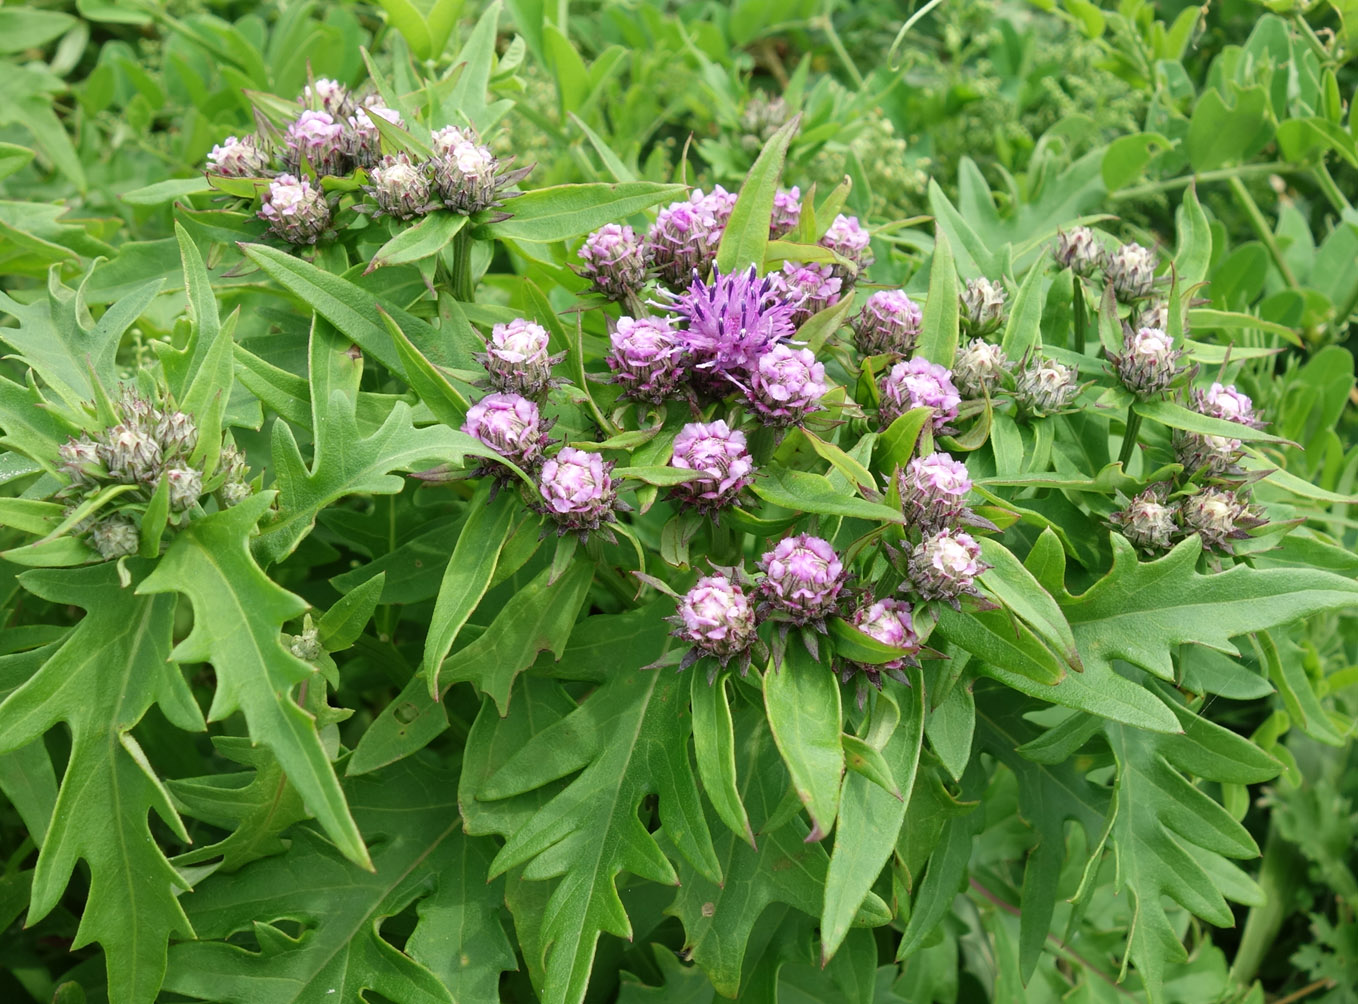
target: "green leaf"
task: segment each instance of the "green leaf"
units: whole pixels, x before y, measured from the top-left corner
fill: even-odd
[[[550,243],[582,236],[607,223],[621,219],[661,202],[672,201],[683,196],[685,186],[650,182],[569,184],[537,189],[506,201],[504,210],[513,214],[510,219],[477,227],[479,235],[531,243]]]
[[[421,668],[432,696],[440,691],[439,672],[460,631],[480,602],[493,579],[500,554],[522,512],[521,502],[505,490],[494,502],[487,502],[491,489],[490,478],[468,503],[470,513],[445,571],[431,619]]]
[[[1002,347],[1011,359],[1021,359],[1041,342],[1041,322],[1046,293],[1043,280],[1045,257],[1029,270],[1013,302],[1002,340]]]
[[[912,689],[901,692],[905,701],[900,720],[881,752],[899,789],[898,797],[855,771],[845,777],[835,841],[825,880],[824,900],[820,915],[822,965],[836,953],[894,849],[913,790],[923,738],[922,731],[925,717],[923,673],[917,668],[908,669]],[[893,699],[884,693],[878,696],[879,705]]]
[[[243,711],[251,737],[272,750],[307,807],[345,856],[367,868],[370,861],[316,730],[315,719],[293,702],[291,687],[308,680],[320,685],[315,669],[292,654],[280,642],[281,625],[306,611],[306,601],[271,582],[249,554],[248,539],[257,521],[273,500],[273,493],[265,491],[227,510],[191,523],[178,533],[153,573],[137,587],[138,594],[178,592],[188,596],[196,613],[191,634],[176,646],[170,657],[181,662],[211,662],[217,684],[208,718],[216,722],[238,710]]]
[[[352,646],[370,620],[380,600],[386,577],[384,572],[375,576],[356,586],[330,607],[317,623],[318,639],[324,648],[330,652],[342,651]]]
[[[68,14],[53,11],[28,9],[5,8],[0,10],[0,54],[7,55],[41,47],[63,34],[78,22]]]
[[[1263,430],[1198,413],[1168,400],[1136,401],[1134,407],[1137,414],[1170,427],[1207,435],[1227,437],[1246,441],[1269,442],[1285,442]]]
[[[1198,200],[1195,188],[1190,186],[1176,212],[1176,226],[1178,245],[1174,260],[1175,278],[1181,295],[1192,290],[1206,279],[1212,252],[1212,235],[1208,220]],[[1179,309],[1176,303],[1172,308]]]
[[[1229,106],[1219,90],[1210,87],[1202,94],[1191,116],[1185,141],[1185,149],[1195,172],[1209,171],[1244,159],[1264,146],[1274,133],[1269,117],[1267,93],[1262,86],[1241,87],[1231,84],[1234,100]]]
[[[464,215],[443,211],[436,211],[427,215],[418,223],[413,226],[403,227],[378,250],[365,270],[365,274],[383,267],[409,264],[427,259],[441,252],[465,225],[468,218]]]
[[[176,993],[225,1004],[268,1001],[361,1000],[365,990],[407,1004],[452,1004],[454,985],[466,994],[457,1000],[486,1001],[485,990],[514,962],[499,922],[501,883],[486,884],[484,868],[490,849],[485,840],[462,835],[456,800],[456,774],[412,762],[345,784],[358,820],[375,847],[372,872],[361,871],[342,859],[326,841],[305,828],[294,829],[288,854],[258,861],[237,873],[204,881],[190,904],[201,940],[174,947],[166,987]],[[382,936],[383,921],[415,905],[419,918],[402,952]],[[233,933],[253,927],[260,949],[254,952],[226,941]],[[306,932],[293,938],[277,922],[300,915],[306,918]],[[463,934],[460,949],[450,950],[446,938],[452,930]]]
[[[982,537],[979,542],[983,559],[991,566],[980,576],[980,582],[991,594],[1035,631],[1071,669],[1078,671],[1083,668],[1071,628],[1057,602],[1007,548],[992,538]]]
[[[152,809],[179,839],[188,840],[184,826],[163,786],[131,732],[154,704],[179,728],[200,732],[206,726],[170,650],[176,603],[172,597],[144,597],[120,586],[117,568],[108,562],[77,569],[27,572],[21,577],[24,587],[41,598],[88,611],[36,673],[0,704],[0,753],[8,753],[40,739],[60,721],[71,731],[70,752],[48,831],[42,836],[27,921],[35,924],[58,904],[79,858],[85,860],[91,873],[87,899],[73,948],[99,941],[106,953],[110,999],[148,1003],[156,999],[165,970],[166,946],[172,932],[191,938],[195,933],[179,904],[178,892],[188,886],[154,841],[147,814]],[[149,564],[129,559],[126,566],[136,580],[145,574]]]
[[[122,201],[131,205],[144,206],[162,205],[176,201],[187,196],[211,192],[213,188],[206,177],[199,176],[194,178],[165,180],[126,192],[121,195]]]
[[[780,467],[760,473],[752,488],[754,494],[765,501],[797,511],[827,515],[836,515],[882,522],[905,523],[904,517],[900,511],[850,495],[836,488],[826,476]]]
[[[917,354],[921,357],[950,368],[957,352],[959,337],[959,305],[957,285],[957,274],[948,237],[940,226],[936,231],[935,246],[929,273],[929,290],[923,314],[921,333]]]
[[[1026,624],[1013,620],[1004,610],[987,610],[962,614],[944,606],[938,612],[937,632],[944,638],[992,666],[1001,667],[1006,674],[1022,677],[1042,686],[1052,687],[1067,678],[1065,662],[1053,653]]]
[[[800,128],[800,115],[795,115],[767,139],[742,185],[730,218],[723,232],[717,254],[716,265],[723,273],[729,274],[752,266],[762,267],[769,238],[769,223],[789,144]]]
[[[1140,179],[1143,175],[1152,158],[1158,153],[1171,148],[1171,141],[1160,133],[1144,132],[1119,137],[1108,144],[1104,151],[1101,163],[1101,173],[1104,184],[1109,192],[1114,192]]]
[[[667,839],[710,881],[721,881],[721,869],[708,830],[688,756],[689,718],[678,713],[686,686],[677,674],[663,670],[615,673],[570,715],[537,733],[479,788],[480,800],[506,799],[579,771],[574,780],[509,837],[492,864],[492,876],[521,865],[528,879],[560,878],[547,904],[539,941],[545,948],[545,983],[541,991],[546,1004],[577,1004],[584,999],[600,933],[630,938],[633,931],[614,881],[623,869],[649,881],[672,885],[679,881],[672,865],[636,814],[641,801],[648,793],[658,795],[660,821]]]
[[[424,17],[410,0],[377,0],[385,12],[390,24],[400,32],[416,57],[422,60],[429,60],[434,54],[427,24]]]
[[[1341,610],[1358,605],[1358,583],[1325,571],[1294,568],[1254,569],[1242,564],[1205,576],[1195,570],[1202,545],[1196,535],[1185,540],[1161,558],[1141,563],[1129,543],[1117,534],[1111,535],[1114,555],[1111,572],[1080,596],[1057,595],[1071,626],[1087,670],[1093,664],[1110,668],[1113,659],[1122,659],[1167,680],[1173,679],[1172,650],[1180,644],[1194,643],[1234,655],[1239,654],[1230,638],[1286,624],[1318,613]]]
[[[764,675],[765,708],[774,738],[790,773],[797,796],[806,808],[813,825],[809,840],[820,840],[830,833],[837,815],[845,763],[841,740],[842,717],[839,680],[832,670],[813,659],[797,638],[788,643],[785,660],[780,667],[771,667]]]
[[[724,673],[711,683],[707,682],[702,673],[692,671],[690,692],[695,760],[703,788],[719,817],[730,829],[753,847],[757,846],[746,810],[740,798],[735,761],[735,740],[730,706],[726,689],[727,677]]]

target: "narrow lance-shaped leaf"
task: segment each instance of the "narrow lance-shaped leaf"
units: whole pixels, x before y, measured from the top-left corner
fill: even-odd
[[[136,588],[141,595],[176,591],[190,597],[195,613],[193,631],[170,654],[176,661],[210,661],[216,673],[217,687],[208,717],[215,722],[241,709],[252,737],[272,749],[309,810],[346,856],[367,867],[369,860],[311,716],[295,703],[289,691],[297,684],[309,680],[321,685],[315,669],[288,651],[280,641],[281,626],[309,608],[305,601],[271,582],[251,556],[247,540],[257,521],[273,500],[273,492],[257,495],[226,511],[199,520],[180,531],[152,574]]]
[[[152,809],[183,841],[189,839],[168,795],[130,731],[155,704],[176,727],[198,731],[205,727],[199,710],[170,652],[175,603],[172,597],[144,597],[120,586],[116,567],[106,563],[76,569],[26,572],[22,583],[31,592],[54,603],[77,605],[88,611],[37,673],[0,705],[0,752],[10,752],[38,740],[59,721],[71,729],[71,750],[48,832],[42,842],[34,877],[27,923],[39,921],[58,904],[79,858],[90,866],[89,892],[73,948],[98,940],[106,952],[110,998],[134,1003],[155,1001],[165,971],[167,942],[172,933],[194,936],[176,894],[188,885],[156,846],[147,816]],[[136,579],[145,574],[147,563],[132,561],[127,567]]]
[[[742,185],[719,245],[716,264],[721,271],[728,274],[752,265],[762,266],[769,237],[769,223],[789,144],[800,127],[800,115],[795,115],[768,139]]]
[[[960,312],[957,287],[957,275],[949,239],[940,225],[936,230],[935,246],[929,273],[929,290],[923,314],[921,333],[917,354],[930,361],[951,368],[956,355],[959,338]]]
[[[773,736],[792,777],[794,788],[812,820],[812,832],[807,840],[822,840],[832,829],[838,810],[845,760],[840,738],[842,717],[839,679],[831,669],[813,659],[798,639],[793,638],[787,646],[786,659],[781,667],[770,667],[764,674],[765,706]]]

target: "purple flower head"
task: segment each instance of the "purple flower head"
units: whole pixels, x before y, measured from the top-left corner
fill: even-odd
[[[1071,230],[1058,232],[1058,242],[1054,253],[1058,263],[1063,267],[1072,269],[1077,275],[1089,277],[1102,266],[1103,254],[1093,230],[1086,226],[1074,226]]]
[[[291,172],[301,175],[303,163],[309,164],[317,175],[336,175],[344,173],[347,162],[345,127],[328,112],[306,110],[285,130],[286,159]]]
[[[746,396],[758,419],[765,425],[783,427],[801,424],[807,415],[821,409],[820,400],[829,389],[825,381],[825,368],[808,348],[794,349],[786,344],[777,344],[761,356],[749,374],[749,385]]]
[[[770,221],[770,239],[778,239],[790,233],[799,225],[802,208],[800,200],[800,187],[794,186],[790,189],[780,189],[776,192]]]
[[[586,532],[599,529],[602,523],[614,521],[617,502],[617,488],[611,476],[613,462],[605,462],[600,455],[569,447],[565,447],[544,463],[539,478],[539,488],[544,501],[544,512],[558,523],[562,531]]]
[[[1198,533],[1204,549],[1221,551],[1231,553],[1230,541],[1247,537],[1247,531],[1267,522],[1239,492],[1225,489],[1205,488],[1197,494],[1182,501],[1180,505],[1180,516],[1185,534]]]
[[[369,174],[372,185],[368,190],[377,204],[379,215],[389,215],[399,219],[406,220],[422,215],[431,208],[431,189],[430,182],[425,172],[411,162],[407,154],[403,152],[383,157],[380,164],[371,168]]]
[[[652,317],[633,318],[624,316],[619,318],[610,336],[611,351],[605,360],[614,374],[613,381],[624,388],[624,395],[631,399],[658,405],[676,395],[686,375],[683,360],[683,351],[676,333],[663,319]]]
[[[724,666],[733,658],[739,657],[747,669],[749,649],[756,639],[756,619],[753,607],[740,585],[723,574],[702,577],[679,601],[675,618],[677,626],[673,635],[694,647],[681,668],[686,668],[703,656],[712,656]]]
[[[1015,383],[1015,400],[1021,411],[1034,416],[1044,416],[1068,406],[1079,393],[1078,372],[1073,368],[1043,356],[1035,355],[1029,359],[1019,373]]]
[[[1173,341],[1165,331],[1155,328],[1143,327],[1126,337],[1123,352],[1119,354],[1108,353],[1124,386],[1139,397],[1150,397],[1165,390],[1182,371],[1177,365],[1181,352],[1175,349]]]
[[[903,600],[889,599],[874,602],[872,596],[868,594],[852,614],[851,623],[863,633],[885,645],[904,650],[909,654],[882,664],[861,663],[850,661],[840,667],[841,680],[846,683],[860,672],[873,686],[880,690],[882,685],[881,679],[883,672],[903,682],[909,683],[902,670],[906,664],[917,664],[916,657],[921,647],[913,626],[911,605]],[[861,709],[866,693],[860,682],[859,699]]]
[[[584,264],[579,273],[591,282],[591,288],[613,301],[623,301],[639,292],[646,283],[646,265],[641,241],[629,225],[608,224],[587,237],[578,254]]]
[[[922,309],[902,290],[884,290],[872,294],[852,322],[855,344],[861,354],[867,356],[890,353],[906,356],[913,352],[917,344],[922,324]]]
[[[273,180],[264,196],[258,215],[267,222],[272,233],[291,244],[314,244],[330,225],[330,210],[322,191],[312,188],[308,179],[282,173]]]
[[[739,494],[753,479],[754,468],[743,431],[730,429],[722,419],[709,423],[691,423],[684,425],[676,437],[670,466],[680,469],[702,472],[704,477],[675,486],[671,495],[680,503],[710,514],[733,504]]]
[[[807,534],[800,534],[780,541],[760,558],[759,566],[765,574],[759,585],[759,591],[765,605],[771,610],[782,614],[784,619],[798,625],[814,623],[822,627],[824,618],[835,610],[847,578],[842,562],[829,541]]]
[[[1173,429],[1172,442],[1176,461],[1182,465],[1185,473],[1190,476],[1201,470],[1205,469],[1208,476],[1238,473],[1237,462],[1241,457],[1241,440],[1227,437],[1200,434]]]
[[[379,118],[399,127],[404,127],[403,119],[397,111],[370,100],[356,110],[348,119],[348,153],[358,165],[366,167],[376,164],[381,158],[381,135],[374,121]]]
[[[551,386],[551,369],[563,356],[553,356],[549,351],[549,335],[542,326],[521,317],[507,323],[495,324],[485,353],[477,356],[488,372],[491,386],[503,393],[513,393],[532,398],[540,397]]]
[[[342,116],[352,108],[352,98],[349,89],[335,79],[321,78],[305,86],[298,102],[311,109],[323,111],[333,116]]]
[[[950,370],[920,357],[895,364],[880,380],[880,423],[883,430],[902,414],[919,407],[933,407],[932,427],[936,431],[944,431],[948,424],[957,417],[961,397],[952,381]]]
[[[542,453],[547,441],[539,409],[536,403],[516,394],[494,393],[484,397],[469,409],[462,427],[463,432],[477,439],[521,468],[531,471],[541,461]],[[505,468],[495,465],[499,471],[506,472]]]
[[[980,545],[967,533],[946,528],[925,538],[911,552],[908,563],[910,586],[924,600],[943,600],[957,606],[957,598],[964,594],[977,595],[974,584],[975,578],[988,567],[981,559]]]
[[[967,399],[978,399],[994,392],[1006,372],[1013,368],[1014,364],[1001,347],[978,338],[973,340],[958,352],[953,369],[953,379],[960,393]]]
[[[850,281],[862,275],[863,271],[873,263],[874,259],[870,249],[870,234],[862,227],[857,218],[841,214],[836,217],[818,243],[849,259],[853,263],[854,269],[846,272],[837,267],[837,272]]]
[[[1259,419],[1254,411],[1252,399],[1232,385],[1224,385],[1215,381],[1205,393],[1199,390],[1193,391],[1192,399],[1195,410],[1202,414],[1247,426],[1257,428],[1262,427],[1264,423]]]
[[[720,240],[721,233],[729,221],[738,197],[737,193],[729,192],[720,185],[715,185],[711,193],[704,195],[701,190],[695,190],[690,197],[690,201],[712,216],[718,229],[716,240]]]
[[[673,203],[660,211],[646,238],[644,251],[647,263],[656,269],[659,279],[672,289],[682,288],[690,282],[695,272],[704,276],[712,267],[724,225],[718,222],[710,207],[701,204],[700,198],[696,204],[692,199]]]
[[[695,370],[710,377],[719,386],[722,378],[744,379],[760,357],[777,343],[789,339],[794,332],[794,307],[778,297],[769,278],[758,278],[752,265],[747,271],[726,275],[715,270],[711,284],[695,278],[685,292],[676,298],[673,311],[687,321],[687,329],[680,332],[680,339],[693,357]]]
[[[959,295],[960,317],[963,328],[972,335],[983,335],[997,330],[1004,321],[1006,307],[1007,291],[1001,282],[993,282],[984,276],[968,281]]]
[[[260,147],[255,136],[247,135],[243,137],[229,136],[219,145],[215,145],[208,156],[207,169],[209,173],[230,177],[261,177],[268,171],[270,158],[267,152]]]
[[[529,173],[532,167],[507,170],[489,148],[478,141],[474,133],[449,126],[435,134],[435,157],[432,163],[434,183],[446,207],[456,212],[469,215],[501,204],[502,198],[519,194],[510,187]]]
[[[1109,518],[1112,525],[1131,543],[1140,550],[1150,553],[1168,550],[1177,528],[1174,518],[1175,507],[1165,504],[1166,485],[1154,485],[1133,497],[1125,509],[1113,513]]]
[[[967,512],[966,499],[972,485],[966,466],[946,453],[937,452],[928,456],[912,459],[905,468],[896,470],[896,479],[903,511],[910,525],[918,527],[926,534],[933,533],[955,523]]]
[[[1129,303],[1148,297],[1153,291],[1156,284],[1155,269],[1157,260],[1155,252],[1136,243],[1125,243],[1105,259],[1104,265],[1105,275],[1119,301]]]
[[[792,318],[793,327],[799,327],[817,313],[837,303],[841,297],[842,281],[828,264],[805,264],[789,261],[784,263],[782,271],[769,274],[769,279],[776,294],[795,308]]]

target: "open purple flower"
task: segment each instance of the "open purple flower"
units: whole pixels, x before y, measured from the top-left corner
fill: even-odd
[[[614,522],[618,489],[611,476],[613,462],[605,462],[600,455],[569,447],[565,447],[544,463],[539,478],[539,489],[544,501],[543,511],[558,523],[560,532],[572,531],[582,533],[599,530],[604,522]]]
[[[484,397],[468,410],[462,430],[525,470],[532,470],[540,463],[547,440],[539,409],[534,402],[516,394],[494,393]],[[497,464],[495,469],[508,475],[508,470]]]
[[[267,222],[271,232],[286,242],[297,245],[315,243],[328,227],[330,222],[330,208],[322,192],[312,187],[308,179],[282,173],[273,180],[264,196],[258,216]]]
[[[775,427],[784,427],[801,424],[809,414],[821,409],[820,401],[829,388],[825,380],[825,368],[808,348],[794,349],[786,344],[777,344],[761,356],[749,375],[749,384],[746,396],[756,416],[762,424]]]
[[[709,423],[690,423],[683,426],[675,440],[670,466],[680,469],[701,472],[704,476],[676,486],[672,489],[672,498],[703,513],[712,514],[733,504],[739,494],[753,479],[754,467],[743,432],[730,429],[722,419]]]
[[[840,301],[842,280],[836,276],[831,265],[814,263],[805,264],[789,261],[784,263],[781,272],[770,273],[771,287],[785,301],[794,306],[792,325],[798,328],[816,314]]]
[[[748,671],[751,647],[756,643],[756,620],[754,608],[741,586],[724,573],[701,578],[679,601],[674,621],[677,625],[673,635],[692,646],[681,663],[681,671],[690,667],[701,658],[709,655],[724,667],[734,658],[740,663],[742,672]],[[715,678],[715,669],[709,680]]]
[[[891,353],[906,356],[913,352],[917,344],[922,324],[922,310],[903,290],[883,290],[871,294],[852,322],[855,345],[863,356]]]
[[[794,625],[812,624],[823,630],[824,618],[835,611],[847,580],[844,566],[831,544],[823,539],[806,533],[782,539],[760,558],[759,566],[765,574],[758,587],[764,606]]]
[[[759,278],[752,265],[748,270],[727,275],[715,271],[710,284],[696,278],[675,301],[673,311],[687,322],[687,327],[678,335],[692,357],[694,370],[712,381],[714,389],[720,389],[725,378],[741,384],[759,358],[776,344],[792,337],[794,308],[778,296],[769,277]]]
[[[981,559],[980,545],[967,533],[950,529],[944,529],[927,537],[912,550],[908,563],[910,586],[924,600],[944,600],[958,607],[958,597],[964,594],[977,595],[974,583],[977,576],[988,567]]]
[[[973,486],[966,467],[946,453],[937,452],[928,456],[911,459],[905,468],[896,470],[896,479],[903,512],[909,524],[918,527],[926,534],[934,533],[958,522],[967,511],[966,498]]]
[[[789,189],[780,189],[776,192],[770,221],[770,239],[777,239],[787,235],[799,225],[801,213],[800,190],[796,185]]]
[[[501,393],[513,393],[532,398],[540,397],[551,385],[551,369],[565,354],[553,356],[549,351],[549,335],[542,326],[522,318],[516,318],[510,322],[494,325],[485,353],[477,356],[488,372],[491,385]]]
[[[625,396],[631,399],[658,405],[676,395],[686,376],[683,358],[683,350],[676,332],[663,319],[652,317],[634,318],[625,316],[619,318],[610,335],[611,353],[604,359],[613,372],[613,381],[623,387]]]
[[[583,263],[579,273],[591,282],[591,288],[612,301],[624,301],[640,292],[646,281],[646,265],[641,241],[629,225],[608,224],[587,236],[578,253]]]
[[[920,357],[896,364],[880,379],[880,424],[885,429],[901,415],[915,408],[928,407],[935,409],[931,425],[935,431],[944,431],[950,422],[957,417],[961,397],[952,381],[950,370]]]

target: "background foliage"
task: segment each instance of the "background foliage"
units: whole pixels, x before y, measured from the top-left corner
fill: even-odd
[[[168,3],[0,5],[0,419],[0,593],[7,614],[0,649],[0,990],[7,1000],[483,1000],[1084,1001],[1350,1000],[1358,983],[1358,888],[1353,857],[1355,666],[1351,321],[1358,303],[1358,125],[1353,114],[1358,11],[1346,4],[945,1],[904,25],[895,4],[743,1],[730,4]],[[1071,291],[1046,254],[1057,227],[1084,221],[1173,258],[1197,362],[1226,372],[1271,421],[1256,463],[1282,469],[1255,489],[1280,533],[1251,541],[1231,572],[1200,565],[1194,541],[1141,563],[1101,522],[1150,466],[1110,472],[1126,402],[1022,426],[997,410],[968,462],[1017,521],[1004,534],[1020,593],[1051,597],[1054,626],[1024,653],[1049,677],[1039,682],[974,619],[938,629],[950,652],[858,714],[846,687],[841,716],[808,722],[793,712],[841,704],[792,645],[783,675],[747,678],[636,671],[663,651],[673,602],[613,581],[637,562],[626,540],[597,566],[537,543],[538,519],[460,487],[420,488],[403,474],[476,457],[457,420],[476,326],[532,315],[595,371],[606,331],[596,308],[570,346],[582,282],[566,267],[585,232],[678,197],[676,183],[737,189],[781,124],[800,112],[782,178],[832,198],[873,226],[871,279],[944,305],[938,282],[1003,277],[1012,292],[1007,344],[1070,349]],[[456,108],[504,156],[536,165],[525,189],[585,183],[622,185],[610,198],[512,203],[505,223],[480,222],[477,292],[459,303],[440,284],[452,236],[365,271],[394,230],[355,230],[308,262],[268,243],[251,209],[211,192],[201,172],[211,146],[254,125],[259,92],[292,100],[310,76],[381,83],[420,122]],[[248,458],[259,494],[190,524],[121,566],[88,564],[41,503],[57,482],[37,461],[74,430],[79,403],[141,373],[200,403],[221,388],[214,419]],[[847,425],[831,466],[794,434],[788,467],[825,473],[836,498],[853,498],[852,465],[883,463]],[[593,439],[589,401],[559,401],[560,435]],[[649,570],[676,554],[638,519]],[[291,643],[311,625],[323,652],[303,660]],[[819,813],[839,822],[827,839],[806,842]],[[1169,433],[1151,420],[1142,434],[1153,457]],[[796,509],[854,525],[801,494]],[[457,628],[445,597],[472,596]],[[1109,382],[1092,355],[1083,376]],[[828,770],[805,751],[834,749]]]

